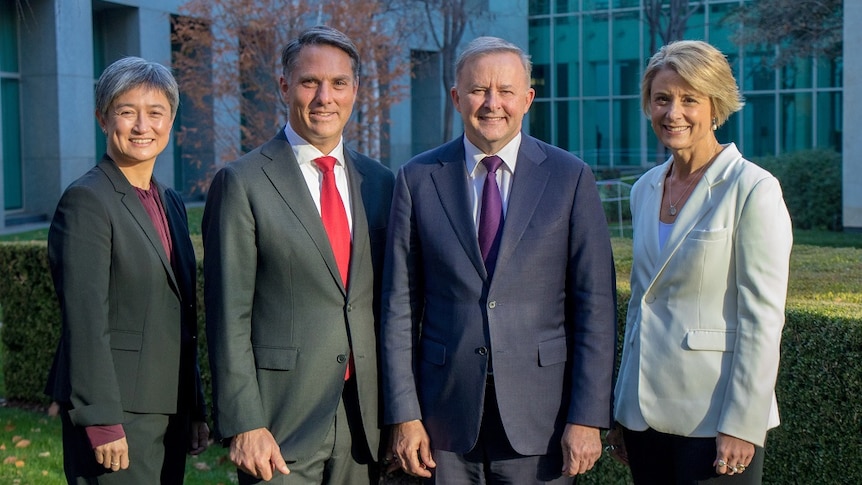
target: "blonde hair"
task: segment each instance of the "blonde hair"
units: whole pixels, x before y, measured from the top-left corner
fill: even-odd
[[[646,115],[650,116],[651,94],[652,83],[658,72],[664,69],[672,69],[695,90],[709,97],[713,108],[716,125],[721,126],[731,115],[743,107],[744,101],[726,58],[718,49],[703,41],[682,40],[669,43],[652,56],[644,73],[641,85],[642,108]]]

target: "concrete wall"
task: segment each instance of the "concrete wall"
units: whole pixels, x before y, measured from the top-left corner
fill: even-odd
[[[862,137],[856,135],[853,127],[862,126],[862,110],[856,108],[862,106],[862,49],[857,48],[862,42],[862,31],[859,27],[862,22],[862,1],[844,1],[844,24],[843,41],[844,45],[843,114],[844,135],[843,140],[843,224],[846,231],[862,232]]]

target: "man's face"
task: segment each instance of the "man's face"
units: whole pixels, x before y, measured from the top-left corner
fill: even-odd
[[[280,85],[283,97],[289,108],[289,122],[291,127],[303,138],[325,154],[329,154],[339,142],[344,127],[350,118],[358,89],[358,81],[354,77],[351,60],[348,54],[337,47],[326,45],[310,45],[301,48],[294,70],[289,74],[289,79],[281,78]]]
[[[529,85],[526,71],[518,55],[506,52],[481,55],[464,66],[451,92],[452,99],[457,110],[461,114],[467,139],[488,155],[495,154],[516,136],[521,129],[523,117],[528,111],[536,93]]]

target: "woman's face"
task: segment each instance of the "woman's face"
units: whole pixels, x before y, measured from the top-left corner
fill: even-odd
[[[107,154],[121,167],[136,165],[140,163],[153,163],[169,142],[173,119],[171,107],[167,98],[161,90],[145,87],[139,87],[130,90],[115,98],[105,117],[97,113],[100,125],[107,135]]]
[[[651,84],[650,114],[652,127],[660,142],[673,152],[689,150],[696,150],[701,146],[712,148],[715,142],[715,136],[712,128],[713,110],[710,98],[704,94],[695,90],[674,70],[665,67],[657,73]]]

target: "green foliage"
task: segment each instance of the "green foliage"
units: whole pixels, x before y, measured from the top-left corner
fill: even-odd
[[[0,328],[0,339],[4,348],[2,365],[5,382],[6,399],[40,403],[48,403],[43,391],[59,336],[60,316],[48,265],[46,245],[41,242],[0,244],[0,299],[3,309],[4,324]]]
[[[839,153],[828,150],[804,150],[777,156],[763,157],[751,160],[770,172],[780,181],[787,206],[795,229],[826,229],[834,231],[841,230],[842,196],[842,159]]]

